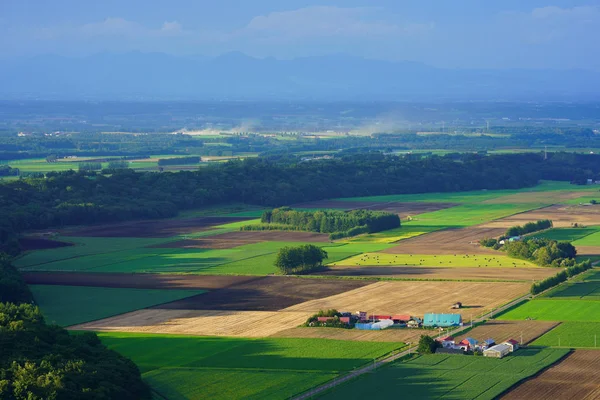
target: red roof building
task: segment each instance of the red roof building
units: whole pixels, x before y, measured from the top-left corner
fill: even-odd
[[[410,321],[411,317],[409,314],[401,314],[399,315],[393,315],[391,318],[392,320],[402,322],[406,322]]]

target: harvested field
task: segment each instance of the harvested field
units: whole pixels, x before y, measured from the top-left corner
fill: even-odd
[[[306,312],[233,311],[197,310],[180,310],[146,309],[124,314],[114,317],[69,327],[74,330],[88,330],[104,332],[135,332],[196,335],[203,336],[261,337],[271,336],[280,331],[297,326],[305,322],[311,313]]]
[[[61,285],[154,289],[197,289],[210,291],[200,296],[195,296],[157,306],[162,309],[193,310],[211,309],[216,310],[238,310],[273,311],[311,300],[345,292],[368,285],[373,282],[365,280],[331,280],[276,276],[262,277],[182,275],[143,274],[40,273],[25,273],[24,278],[28,284]]]
[[[179,219],[142,220],[111,224],[91,226],[66,230],[62,231],[62,235],[70,236],[93,237],[130,237],[143,238],[154,237],[156,238],[169,237],[181,234],[189,234],[194,232],[205,231],[217,225],[229,223],[249,220],[254,218],[248,217],[197,217],[199,218]]]
[[[382,202],[360,201],[328,200],[317,201],[295,204],[290,207],[295,208],[330,209],[341,209],[345,210],[364,209],[383,211],[399,214],[403,218],[424,213],[431,212],[453,207],[457,205],[456,203],[444,202]]]
[[[229,249],[244,245],[266,241],[293,242],[299,242],[324,243],[329,242],[329,235],[325,234],[310,232],[274,231],[238,231],[197,239],[184,240],[159,244],[149,247],[162,248],[193,248],[216,249]]]
[[[600,255],[600,246],[576,246],[577,254],[580,255]]]
[[[330,266],[327,270],[316,273],[316,275],[335,276],[354,276],[411,279],[465,280],[523,281],[540,280],[556,274],[556,271],[550,268],[521,268],[463,267],[425,267],[403,266],[364,266],[360,267],[346,266]]]
[[[312,338],[331,339],[349,341],[363,341],[386,342],[416,342],[422,334],[429,332],[422,329],[389,329],[378,331],[370,331],[354,329],[311,328],[301,327],[296,327],[277,332],[271,337],[288,338]]]
[[[553,328],[559,324],[556,322],[534,321],[506,321],[492,320],[471,330],[467,333],[454,338],[459,341],[467,337],[471,337],[481,341],[492,338],[498,343],[510,339],[521,340],[522,334],[523,344],[528,344]]]
[[[576,350],[561,361],[548,369],[515,387],[502,397],[502,399],[511,400],[524,399],[533,400],[537,399],[544,400],[548,399],[561,400],[574,399],[583,400],[600,399],[600,351],[588,350]]]
[[[320,299],[308,301],[284,309],[284,311],[304,311],[313,313],[323,309],[334,309],[354,312],[360,310],[380,314],[408,314],[418,316],[433,312],[442,313],[451,313],[451,305],[458,301],[463,303],[464,309],[457,311],[462,314],[464,320],[470,320],[471,316],[481,315],[514,299],[524,295],[529,291],[530,283],[524,283],[504,282],[500,283],[480,282],[459,282],[388,281],[376,283],[343,293]]]
[[[553,205],[551,206],[517,214],[487,223],[481,226],[492,228],[506,228],[518,225],[522,225],[529,222],[545,219],[549,219],[553,221],[554,227],[569,227],[574,223],[583,224],[584,226],[591,225],[600,225],[600,205],[591,205],[587,206],[573,205]]]
[[[498,197],[482,201],[485,204],[508,204],[531,203],[560,203],[587,195],[590,192],[580,191],[538,191],[536,192],[526,192]]]
[[[480,246],[477,242],[484,238],[491,238],[500,236],[505,233],[505,229],[499,228],[486,228],[479,226],[456,229],[448,229],[434,232],[401,241],[398,245],[389,249],[383,251],[384,253],[399,254],[485,254],[503,254],[497,251]]]
[[[41,250],[57,248],[69,246],[73,246],[73,243],[66,242],[53,240],[37,237],[23,237],[18,240],[20,248],[24,251],[37,250]]]

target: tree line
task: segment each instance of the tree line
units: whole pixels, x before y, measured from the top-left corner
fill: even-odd
[[[151,398],[149,389],[142,381],[138,367],[131,361],[104,346],[95,334],[90,332],[74,335],[57,326],[47,325],[28,288],[15,268],[11,265],[7,256],[0,255],[0,399],[15,400],[78,399],[98,400],[121,399],[139,400]]]
[[[544,279],[538,282],[533,283],[530,290],[531,294],[535,295],[555,286],[556,286],[572,277],[588,270],[592,268],[591,262],[589,259],[579,263],[578,263],[566,268],[555,275]]]
[[[343,211],[333,210],[306,211],[294,210],[288,207],[283,207],[264,211],[261,217],[262,224],[274,224],[275,228],[281,225],[291,227],[296,230],[345,235],[340,237],[354,236],[360,233],[372,233],[400,227],[401,222],[398,215],[382,211],[360,210]]]
[[[539,220],[535,222],[529,222],[521,226],[515,226],[511,227],[506,231],[505,236],[508,237],[522,236],[531,233],[551,228],[553,224],[551,220],[546,219],[544,220]]]
[[[576,249],[570,242],[561,242],[544,238],[526,238],[523,240],[505,243],[502,248],[509,256],[529,260],[534,262],[542,266],[548,266],[561,267],[571,266],[575,265]]]
[[[276,258],[275,265],[283,275],[296,274],[301,274],[313,271],[321,267],[324,259],[328,258],[327,252],[321,248],[317,246],[309,244],[293,247],[287,246],[280,249]]]
[[[415,159],[377,153],[367,153],[344,156],[330,160],[305,163],[296,158],[288,158],[277,161],[264,158],[237,160],[200,169],[175,173],[137,172],[128,169],[115,171],[110,177],[93,171],[72,171],[48,173],[45,178],[31,177],[0,183],[0,246],[16,240],[16,236],[20,231],[76,224],[91,224],[99,222],[114,222],[140,218],[162,218],[175,216],[179,211],[204,206],[234,202],[278,207],[283,205],[330,198],[411,193],[444,192],[486,189],[512,189],[533,186],[541,179],[570,181],[597,176],[600,172],[600,156],[554,153],[545,160],[541,154],[512,154],[492,155],[462,154],[460,158],[439,156]]]

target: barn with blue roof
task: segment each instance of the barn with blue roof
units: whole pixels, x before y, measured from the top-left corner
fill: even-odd
[[[462,326],[462,318],[460,314],[444,314],[428,313],[424,315],[423,326],[428,327],[447,327]]]

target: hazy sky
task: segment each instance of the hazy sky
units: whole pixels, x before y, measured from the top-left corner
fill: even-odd
[[[253,56],[284,58],[340,53],[379,59],[418,61],[442,67],[481,68],[580,68],[600,70],[600,0],[575,1],[551,0],[372,0],[368,1],[348,0],[212,0],[0,0],[0,58],[46,54],[79,56],[101,52],[141,51],[191,55],[216,55],[232,51],[240,51]]]

